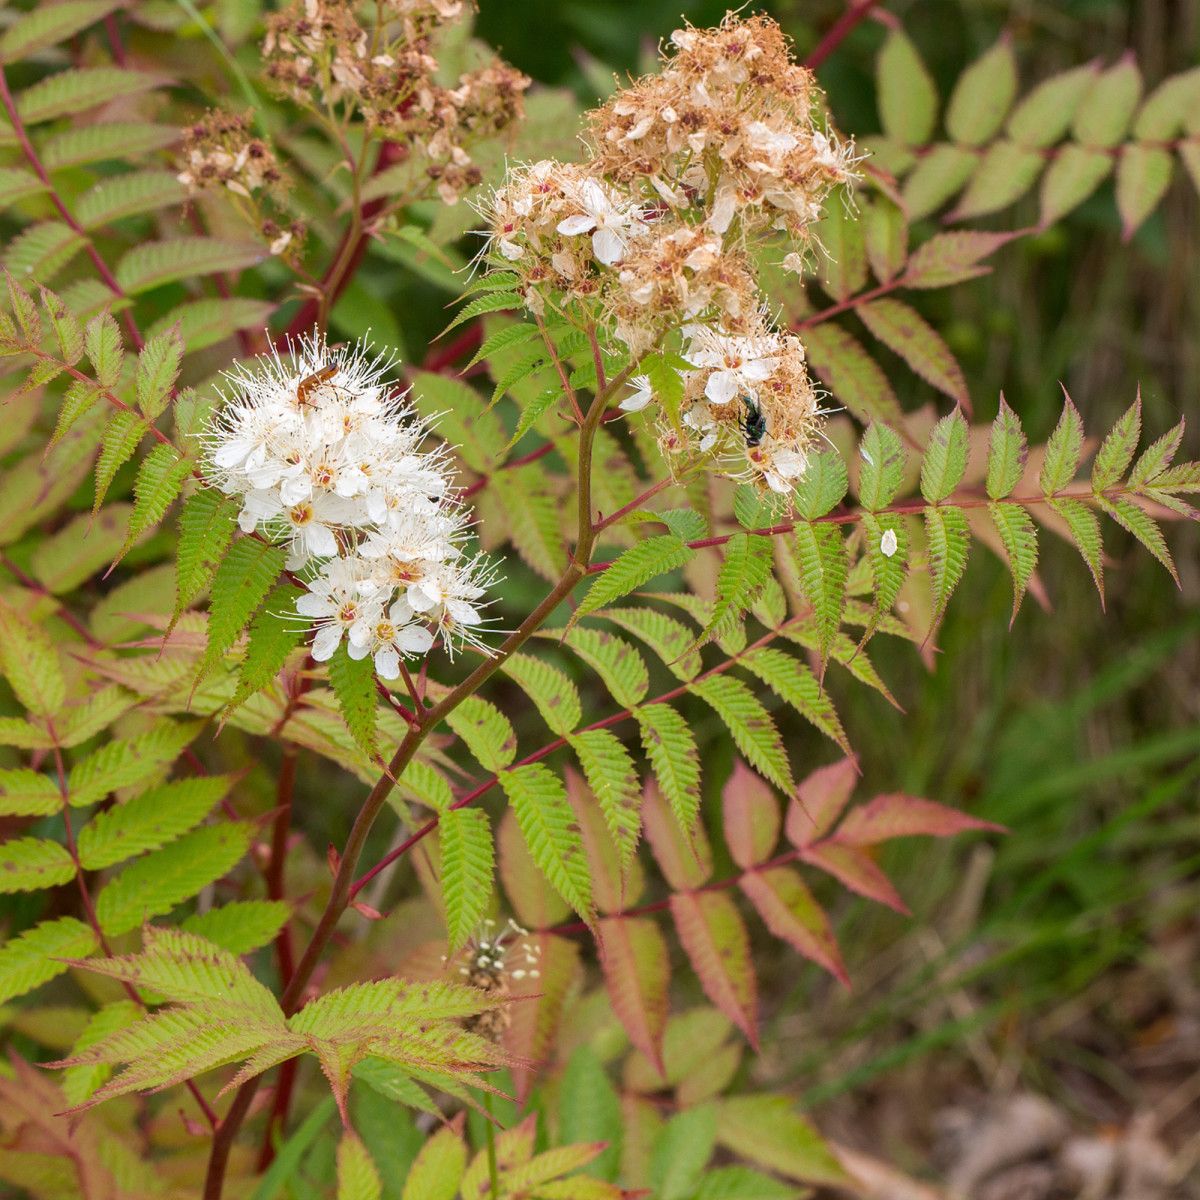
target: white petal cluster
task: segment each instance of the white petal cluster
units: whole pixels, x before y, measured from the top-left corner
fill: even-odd
[[[345,637],[351,658],[372,657],[380,677],[396,678],[402,658],[423,655],[439,640],[451,650],[462,641],[478,644],[484,618],[479,605],[492,576],[488,564],[464,549],[471,530],[469,512],[456,500],[445,448],[423,449],[429,431],[387,377],[393,359],[369,352],[364,343],[331,348],[316,334],[227,371],[222,400],[206,437],[206,477],[225,494],[241,498],[240,528],[288,547],[287,568],[298,573],[308,591],[297,600],[297,614],[310,621],[314,632],[311,652],[316,661],[328,661]]]

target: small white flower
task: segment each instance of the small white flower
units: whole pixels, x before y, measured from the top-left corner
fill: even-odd
[[[895,555],[898,549],[898,540],[897,535],[894,529],[888,528],[883,533],[880,540],[880,551],[884,556],[889,558]]]
[[[646,408],[653,399],[653,391],[648,375],[634,375],[629,380],[629,385],[633,390],[631,395],[622,400],[618,406],[623,411],[632,413],[641,411]]]
[[[619,203],[598,180],[585,178],[573,200],[584,212],[566,218],[558,223],[556,231],[569,237],[591,232],[593,251],[597,260],[608,266],[618,263],[624,255],[629,239],[643,229],[641,213],[636,205]]]
[[[400,659],[429,652],[433,644],[433,636],[427,628],[407,620],[411,612],[403,602],[395,602],[386,614],[375,612],[363,615],[349,630],[349,656],[358,660],[372,654],[376,671],[383,679],[394,679],[400,675]]]
[[[706,398],[713,404],[724,405],[739,396],[748,394],[757,398],[756,385],[769,379],[779,364],[780,341],[776,335],[766,334],[753,337],[726,335],[712,329],[698,329],[685,358],[696,368],[710,370],[704,391]]]

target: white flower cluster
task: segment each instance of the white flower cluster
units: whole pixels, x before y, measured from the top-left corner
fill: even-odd
[[[817,90],[810,72],[793,61],[789,43],[774,20],[730,14],[716,30],[677,30],[659,72],[629,84],[591,114],[583,163],[543,161],[515,166],[482,209],[489,226],[483,257],[491,269],[515,276],[514,287],[532,312],[571,308],[612,335],[635,361],[663,350],[674,362],[684,390],[678,414],[664,411],[658,425],[660,444],[672,462],[691,466],[711,455],[723,471],[788,496],[803,475],[823,417],[799,338],[775,325],[759,279],[762,248],[782,255],[785,268],[800,264],[832,188],[854,179],[854,149],[814,123]],[[635,376],[621,409],[637,413],[656,400],[649,376]]]
[[[484,618],[478,604],[493,576],[489,565],[463,548],[469,534],[469,514],[455,498],[445,449],[422,450],[428,430],[386,377],[393,360],[370,353],[364,343],[333,348],[318,334],[226,372],[227,387],[206,438],[206,476],[221,492],[241,498],[240,528],[288,546],[287,568],[300,574],[307,591],[297,602],[297,614],[310,620],[315,631],[311,653],[316,661],[328,661],[346,636],[351,658],[371,657],[381,678],[398,677],[401,658],[425,654],[439,638],[450,650],[463,641],[478,644]]]

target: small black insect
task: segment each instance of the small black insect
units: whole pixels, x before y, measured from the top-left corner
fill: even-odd
[[[745,438],[747,447],[752,448],[760,445],[767,431],[767,424],[766,417],[753,398],[748,396],[743,398],[745,413],[741,421],[741,425]]]

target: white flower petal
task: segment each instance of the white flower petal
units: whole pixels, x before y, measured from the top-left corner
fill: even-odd
[[[323,662],[331,658],[341,641],[342,633],[341,625],[330,624],[321,627],[314,638],[311,653],[314,661]]]

